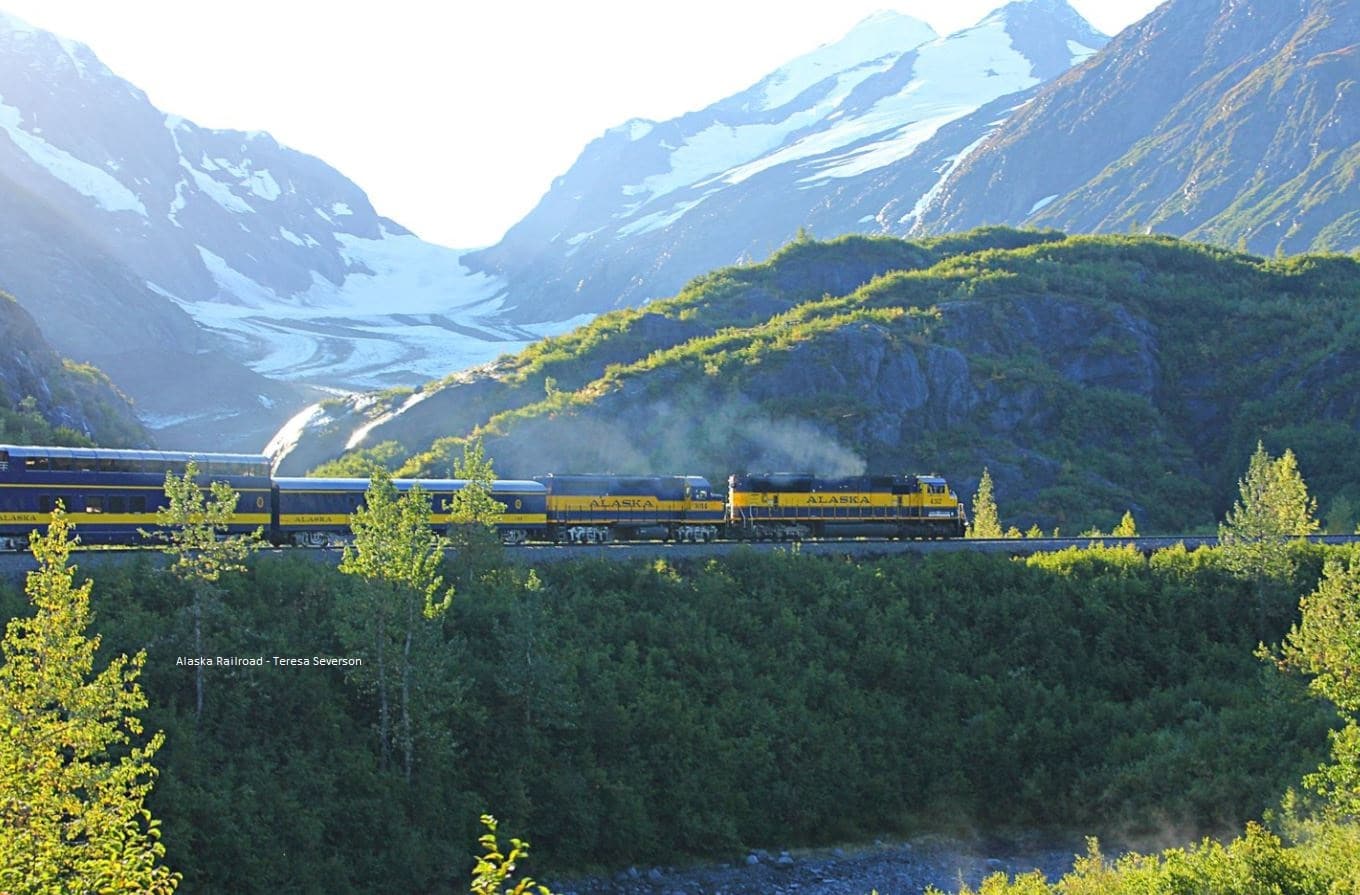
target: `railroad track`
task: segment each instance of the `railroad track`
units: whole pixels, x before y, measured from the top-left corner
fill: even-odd
[[[671,559],[709,558],[739,551],[769,552],[780,551],[819,556],[839,556],[863,559],[900,554],[969,551],[1024,556],[1073,548],[1130,545],[1147,554],[1183,543],[1190,550],[1203,546],[1217,546],[1216,536],[1184,535],[1134,537],[1075,537],[1053,538],[923,540],[835,539],[795,542],[723,542],[696,544],[641,542],[600,545],[524,545],[504,548],[506,560],[527,566],[582,559],[621,560],[666,558]],[[76,551],[71,563],[97,577],[98,568],[121,566],[140,561],[155,569],[164,563],[164,555],[154,547],[129,547],[121,548],[94,548]],[[0,581],[19,581],[37,565],[28,553],[0,553]],[[259,556],[299,556],[336,566],[343,552],[337,548],[315,549],[293,547],[264,549]],[[1306,539],[1312,542],[1336,545],[1360,542],[1358,535],[1314,535]]]

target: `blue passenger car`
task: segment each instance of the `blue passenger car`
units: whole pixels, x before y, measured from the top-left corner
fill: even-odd
[[[143,541],[138,529],[155,530],[157,509],[167,505],[163,486],[167,473],[182,477],[190,460],[197,466],[197,479],[205,488],[213,481],[227,482],[240,496],[229,528],[232,533],[248,532],[270,524],[270,460],[262,455],[6,445],[0,443],[0,549],[26,549],[29,532],[45,527],[56,502],[61,501],[83,544],[131,544]]]
[[[308,478],[286,477],[275,479],[275,539],[277,543],[313,546],[326,546],[349,542],[349,517],[362,503],[370,480],[362,478]],[[534,481],[497,480],[492,483],[491,495],[506,507],[497,528],[504,543],[517,543],[542,537],[546,523],[546,488]],[[453,494],[467,485],[466,481],[446,479],[395,479],[394,484],[400,494],[417,484],[430,496],[432,522],[438,529],[449,525],[448,505]]]

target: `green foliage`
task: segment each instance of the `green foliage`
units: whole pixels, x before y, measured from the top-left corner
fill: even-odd
[[[1220,527],[1219,536],[1228,566],[1242,577],[1282,577],[1291,574],[1286,544],[1289,539],[1314,534],[1320,526],[1316,520],[1316,501],[1310,497],[1291,450],[1286,450],[1281,458],[1272,458],[1259,441],[1250,461],[1246,475],[1239,482],[1240,496]]]
[[[462,456],[453,462],[452,478],[465,480],[467,485],[452,494],[448,509],[450,519],[448,533],[449,543],[456,555],[456,570],[467,584],[499,563],[502,558],[501,544],[497,526],[505,511],[505,506],[494,498],[491,493],[496,476],[491,459],[487,458],[480,437],[464,441]]]
[[[474,438],[464,444],[462,457],[454,463],[452,478],[465,480],[467,484],[461,489],[453,494],[448,509],[452,524],[458,526],[476,525],[493,530],[504,513],[504,506],[490,495],[496,476],[492,462],[486,455],[481,438]]]
[[[497,821],[492,815],[482,815],[481,821],[488,831],[478,840],[484,852],[478,859],[473,871],[470,892],[474,895],[525,895],[534,891],[542,895],[552,895],[546,886],[536,884],[532,878],[522,878],[510,888],[505,888],[505,883],[514,873],[517,862],[528,854],[529,843],[512,837],[509,853],[503,853],[497,839]]]
[[[377,746],[379,691],[366,581],[300,555],[256,558],[249,573],[222,577],[223,604],[232,615],[217,633],[222,654],[265,657],[264,667],[223,670],[216,679],[212,711],[194,721],[192,678],[174,659],[189,652],[193,635],[174,618],[188,586],[134,566],[101,576],[101,628],[113,649],[147,647],[148,724],[167,732],[163,772],[149,806],[165,823],[167,858],[194,891],[344,893],[446,890],[466,882],[464,842],[474,841],[481,807],[494,804],[506,827],[531,831],[536,855],[554,873],[730,855],[735,848],[808,846],[930,831],[1069,828],[1126,837],[1174,827],[1191,835],[1241,826],[1324,758],[1332,711],[1307,698],[1302,681],[1261,666],[1252,655],[1256,642],[1281,640],[1331,549],[1294,544],[1296,575],[1266,606],[1265,629],[1211,551],[1069,551],[1019,562],[988,554],[952,553],[864,561],[742,551],[710,561],[570,562],[489,570],[439,618],[425,621],[416,600],[409,713],[417,758],[408,777],[398,747],[386,766]],[[400,746],[400,635],[387,640],[393,746]],[[363,658],[363,667],[277,667],[270,656]]]
[[[172,558],[170,572],[183,580],[212,584],[218,582],[224,573],[244,571],[246,558],[264,545],[262,527],[247,535],[227,535],[237,509],[239,494],[226,482],[212,482],[206,490],[198,483],[198,466],[189,460],[181,477],[167,471],[164,487],[167,503],[156,510],[157,529],[142,532],[142,536],[164,543],[163,551]]]
[[[1318,588],[1300,601],[1301,621],[1290,631],[1286,654],[1293,665],[1315,676],[1309,688],[1334,703],[1340,709],[1351,714],[1360,714],[1360,555],[1352,555],[1346,563],[1336,560],[1328,561]]]
[[[400,467],[406,458],[407,452],[401,444],[393,439],[365,448],[360,448],[346,453],[340,458],[321,464],[308,472],[308,476],[325,477],[366,477],[370,469],[377,465],[391,472]]]
[[[0,406],[0,442],[23,444],[61,445],[85,447],[92,446],[93,442],[83,434],[64,426],[53,426],[38,410],[36,400],[30,395],[21,400],[12,408]]]
[[[964,885],[959,895],[1145,895],[1149,893],[1214,893],[1218,895],[1264,895],[1271,892],[1310,895],[1355,891],[1357,863],[1353,856],[1332,864],[1319,859],[1332,856],[1330,843],[1292,848],[1257,823],[1250,823],[1243,834],[1226,845],[1207,838],[1194,847],[1170,849],[1158,855],[1128,854],[1112,862],[1103,856],[1094,840],[1089,841],[1087,855],[1076,860],[1073,871],[1052,884],[1036,872],[1008,880],[1003,873],[990,876],[975,890]]]
[[[212,482],[206,492],[199,484],[197,463],[189,461],[181,477],[167,471],[163,488],[167,503],[156,510],[158,529],[141,532],[144,537],[164,543],[163,552],[172,558],[169,572],[192,586],[193,594],[190,610],[193,624],[196,656],[204,657],[206,617],[219,608],[218,585],[224,573],[244,572],[247,558],[264,545],[262,527],[247,535],[227,535],[240,497],[227,482]],[[206,685],[206,665],[195,665],[196,715],[202,717]]]
[[[445,581],[439,571],[447,541],[432,530],[430,497],[417,485],[399,495],[389,473],[374,467],[363,505],[357,508],[349,520],[354,544],[345,548],[338,570],[366,582],[347,606],[345,639],[352,649],[371,659],[378,702],[378,737],[382,768],[390,766],[393,746],[401,748],[404,778],[411,780],[418,734],[415,714],[419,695],[413,692],[418,674],[427,670],[428,634],[420,620],[435,620],[447,611],[453,600],[452,586],[440,596]],[[395,727],[391,717],[394,700],[399,712]]]
[[[1313,676],[1309,688],[1334,704],[1342,715],[1346,727],[1331,734],[1333,764],[1322,768],[1306,780],[1307,784],[1326,798],[1335,812],[1353,817],[1360,816],[1360,554],[1352,554],[1346,564],[1336,560],[1328,562],[1318,587],[1300,602],[1301,621],[1291,629],[1284,648],[1286,663]]]
[[[1004,537],[998,517],[998,512],[993,492],[993,483],[988,469],[984,467],[977,491],[974,497],[969,525],[966,535],[970,538],[990,539]]]
[[[387,585],[414,595],[425,618],[435,618],[448,609],[453,597],[452,590],[438,597],[444,581],[438,571],[444,546],[444,540],[432,530],[430,501],[427,493],[417,485],[399,495],[389,473],[378,468],[370,470],[370,482],[362,505],[355,510],[350,521],[354,542],[345,548],[339,568],[343,573],[357,576],[374,585]]]
[[[1356,508],[1348,496],[1344,494],[1337,494],[1330,503],[1326,516],[1325,533],[1330,534],[1352,534],[1357,525],[1356,516]]]
[[[165,867],[159,825],[143,806],[157,772],[151,761],[165,740],[159,732],[140,747],[132,744],[143,732],[137,715],[148,703],[137,681],[146,653],[112,658],[101,672],[93,672],[100,636],[89,636],[91,581],[77,585],[69,561],[72,525],[58,504],[46,535],[32,534],[29,545],[39,568],[28,575],[25,591],[37,614],[9,621],[3,642],[4,661],[0,670],[0,892],[37,895],[92,891],[174,892],[180,877]]]
[[[90,446],[96,441],[107,446],[144,446],[149,436],[138,422],[127,399],[100,370],[91,365],[60,358],[43,339],[31,317],[20,308],[15,298],[0,290],[0,350],[5,358],[0,376],[0,443],[51,445]]]

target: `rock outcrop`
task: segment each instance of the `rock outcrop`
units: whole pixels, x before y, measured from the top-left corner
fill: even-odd
[[[20,439],[31,430],[64,429],[102,445],[117,447],[149,447],[151,442],[150,436],[140,424],[128,399],[98,369],[65,361],[44,341],[35,322],[10,296],[0,293],[0,408],[11,413],[9,438]],[[24,415],[35,414],[45,425],[25,426]],[[41,437],[38,432],[32,432],[25,440]]]

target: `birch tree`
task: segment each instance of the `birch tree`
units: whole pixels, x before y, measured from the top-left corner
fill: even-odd
[[[456,568],[460,582],[468,583],[497,562],[502,554],[498,525],[505,512],[505,506],[491,495],[495,476],[492,461],[486,457],[480,437],[464,443],[462,457],[453,463],[452,477],[466,481],[465,486],[453,494],[446,508],[450,517],[448,531],[450,542],[456,553]]]
[[[353,512],[350,523],[355,542],[344,551],[339,570],[363,580],[349,623],[349,636],[356,648],[367,651],[374,666],[374,684],[378,706],[378,735],[381,767],[390,768],[394,744],[400,748],[404,775],[409,782],[414,764],[413,700],[414,650],[422,623],[440,617],[452,604],[453,587],[446,589],[439,571],[447,541],[432,530],[431,496],[417,485],[400,495],[387,471],[375,467],[362,505]]]
[[[157,774],[151,760],[164,741],[159,732],[138,746],[143,730],[137,715],[148,703],[137,682],[146,654],[116,656],[101,672],[93,671],[100,638],[89,634],[91,581],[76,585],[69,560],[72,526],[58,503],[46,534],[30,536],[30,548],[39,568],[28,575],[24,589],[36,612],[32,617],[10,620],[3,639],[0,669],[0,893],[136,892],[157,895],[174,892],[180,877],[164,866],[158,824],[143,805]]]
[[[1334,559],[1328,562],[1318,587],[1300,602],[1301,619],[1290,632],[1285,642],[1284,657],[1286,664],[1313,676],[1309,689],[1335,704],[1345,723],[1342,729],[1330,732],[1333,762],[1305,778],[1307,785],[1327,798],[1330,805],[1340,815],[1354,817],[1360,814],[1360,559],[1353,554],[1346,564]]]
[[[228,535],[240,496],[227,482],[214,482],[205,490],[198,482],[198,467],[190,460],[182,477],[167,471],[164,486],[168,505],[156,509],[158,529],[142,535],[164,542],[163,552],[172,558],[169,572],[192,589],[191,613],[195,656],[204,657],[204,618],[218,595],[218,585],[223,574],[245,571],[247,557],[264,545],[261,528],[247,535]],[[204,663],[195,666],[195,718],[200,719],[204,711],[205,672]]]

